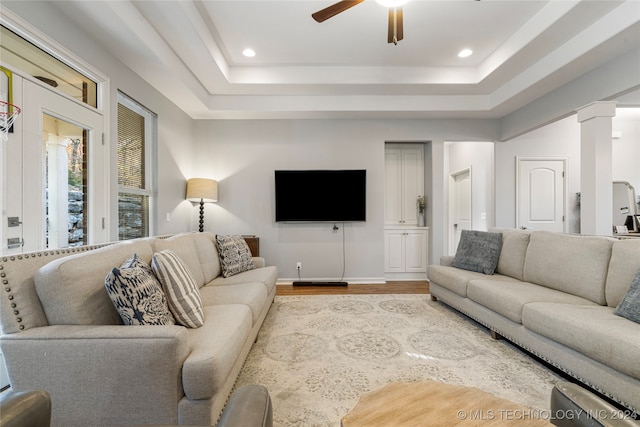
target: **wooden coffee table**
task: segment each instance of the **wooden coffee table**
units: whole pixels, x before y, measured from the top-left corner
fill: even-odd
[[[478,426],[482,427],[499,426],[551,426],[547,419],[550,414],[548,410],[540,411],[497,397],[476,388],[451,385],[435,381],[413,383],[392,383],[372,392],[363,395],[354,409],[341,419],[341,427],[388,427],[413,426],[420,427],[439,426]]]

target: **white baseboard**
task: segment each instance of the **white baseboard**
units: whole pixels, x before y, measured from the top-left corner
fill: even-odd
[[[428,280],[426,272],[421,273],[385,273],[385,279],[388,281],[424,281]]]

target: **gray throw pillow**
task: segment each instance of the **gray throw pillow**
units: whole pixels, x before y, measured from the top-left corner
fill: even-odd
[[[154,275],[150,267],[134,254],[122,264],[120,268],[115,268],[106,276],[105,287],[109,296],[125,325],[171,325],[175,324],[174,318],[169,310],[166,298],[160,284]]]
[[[493,274],[497,266],[499,259],[502,246],[502,233],[496,233],[472,230],[462,230],[460,241],[453,261],[451,266],[471,271],[480,272],[489,275]]]
[[[640,268],[636,273],[634,278],[631,283],[630,287],[623,299],[617,307],[614,314],[624,317],[637,323],[640,323]]]
[[[190,328],[197,328],[203,326],[204,322],[204,309],[198,287],[193,277],[184,263],[175,252],[168,250],[163,250],[154,254],[152,260],[152,269],[160,282],[166,294],[169,308],[174,316],[177,323]]]
[[[246,242],[242,236],[232,235],[216,235],[216,241],[223,277],[229,277],[242,272],[250,270],[255,268],[252,258],[251,252]]]

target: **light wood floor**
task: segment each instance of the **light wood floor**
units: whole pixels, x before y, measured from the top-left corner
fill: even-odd
[[[353,284],[346,286],[308,286],[276,285],[276,295],[286,296],[305,295],[353,294],[425,294],[429,293],[429,281],[398,281],[396,282],[387,282],[384,284]]]

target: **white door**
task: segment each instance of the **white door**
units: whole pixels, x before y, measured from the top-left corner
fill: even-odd
[[[402,151],[399,149],[386,147],[385,152],[385,225],[398,225],[403,223],[402,202],[402,176],[403,172],[402,165]]]
[[[18,218],[20,225],[4,229],[4,236],[19,239],[23,244],[8,248],[7,242],[2,242],[2,253],[14,253],[69,246],[67,238],[73,214],[68,207],[75,196],[68,186],[74,185],[70,176],[71,170],[77,167],[83,168],[76,180],[82,196],[80,212],[76,215],[84,236],[80,244],[106,241],[108,236],[106,226],[107,191],[106,166],[108,162],[108,152],[102,143],[103,117],[95,109],[69,99],[52,90],[33,82],[23,80],[22,138],[12,138],[12,146],[4,162],[11,166],[4,169],[3,192],[10,188],[12,197],[3,200],[3,227],[7,227],[8,217]],[[68,154],[74,150],[79,138],[85,152],[80,165],[70,164]]]
[[[405,252],[404,235],[405,231],[401,229],[396,229],[394,230],[385,230],[384,234],[385,236],[385,261],[384,272],[405,272]]]
[[[416,147],[408,148],[403,149],[402,154],[403,176],[402,196],[403,204],[403,225],[417,226],[418,222],[418,217],[417,202],[418,196],[424,195],[423,149],[421,145]]]
[[[472,190],[471,168],[467,168],[451,175],[450,198],[451,202],[450,243],[450,254],[454,254],[457,249],[462,230],[468,230],[472,228]]]
[[[424,196],[424,153],[422,145],[403,145],[391,144],[385,148],[385,225],[417,226],[418,222],[417,200],[419,196]]]
[[[566,158],[517,158],[516,228],[565,232],[566,186],[565,182]]]

